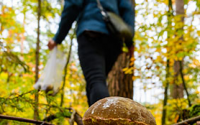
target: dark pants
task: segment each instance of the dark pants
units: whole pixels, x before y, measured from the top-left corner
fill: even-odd
[[[86,83],[86,89],[89,106],[90,106],[98,100],[109,96],[108,87],[107,89],[106,79],[108,74],[112,68],[119,55],[122,51],[121,52],[122,47],[122,43],[114,38],[108,35],[95,32],[88,31],[81,34],[78,38],[78,53],[81,66],[85,77]]]

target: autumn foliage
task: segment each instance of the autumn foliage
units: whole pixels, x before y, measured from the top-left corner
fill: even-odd
[[[186,117],[188,118],[200,115],[195,109],[195,115],[191,115],[196,104],[200,104],[200,20],[200,0],[135,0],[135,6],[136,18],[135,23],[134,52],[134,56],[130,61],[130,65],[135,67],[126,67],[119,69],[127,74],[133,74],[132,79],[134,81],[133,90],[133,99],[148,108],[155,118],[158,125],[171,124],[181,121],[186,118],[181,116],[183,116],[184,111],[192,112]],[[63,5],[63,0],[41,0],[41,17],[38,19],[38,0],[4,0],[0,2],[0,95],[0,114],[4,115],[15,116],[26,118],[33,119],[34,109],[36,106],[39,110],[39,120],[42,120],[51,115],[57,115],[56,119],[50,121],[55,124],[69,124],[69,120],[73,113],[72,107],[82,116],[88,108],[85,90],[85,82],[78,59],[77,52],[77,45],[75,33],[76,24],[74,23],[68,35],[63,43],[59,48],[61,51],[65,52],[66,58],[70,57],[67,65],[65,68],[63,81],[59,93],[54,96],[49,96],[43,91],[38,92],[34,89],[36,69],[36,44],[38,35],[40,44],[39,49],[39,77],[47,61],[49,51],[46,46],[48,39],[53,37],[58,26],[59,20]],[[0,119],[0,124],[21,124],[19,122]],[[34,97],[37,92],[39,94],[39,101],[37,104]],[[182,93],[176,99],[173,93]],[[182,3],[182,15],[178,9]],[[38,22],[40,26],[38,30]],[[179,89],[173,89],[178,87],[179,85]],[[39,35],[37,31],[40,31]]]

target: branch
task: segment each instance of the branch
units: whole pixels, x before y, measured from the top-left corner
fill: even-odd
[[[178,123],[172,125],[183,125],[192,124],[200,120],[200,116],[196,116],[198,117],[194,117],[183,121]]]
[[[64,102],[64,90],[66,82],[67,68],[68,67],[71,55],[72,47],[73,43],[72,45],[72,39],[71,39],[69,51],[66,64],[64,68],[64,72],[63,81],[63,85],[61,89],[62,90],[61,93],[61,100],[60,105],[62,108],[62,106]]]
[[[74,119],[77,124],[79,125],[83,125],[82,118],[76,111],[75,115],[75,119]]]
[[[14,120],[17,121],[31,123],[35,123],[36,125],[40,124],[45,125],[53,125],[53,124],[42,121],[33,120],[24,118],[16,117],[10,116],[0,115],[0,119]]]
[[[74,125],[75,116],[76,112],[74,109],[71,115],[70,124],[70,125]]]
[[[188,91],[186,85],[183,72],[183,68],[182,61],[179,61],[180,69],[181,78],[183,83],[184,88],[186,92],[188,103],[189,107],[193,106],[192,105],[189,97],[190,96]]]

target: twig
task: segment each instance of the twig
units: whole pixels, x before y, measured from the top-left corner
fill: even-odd
[[[198,117],[192,117],[194,118],[187,119],[181,122],[180,122],[172,125],[183,125],[192,124],[200,120],[200,116],[196,116]]]
[[[42,124],[43,125],[53,125],[53,124],[42,121],[33,120],[24,118],[16,117],[10,116],[0,115],[0,119],[4,119],[13,120],[17,121],[30,123],[34,123],[38,125]]]
[[[76,112],[74,109],[71,115],[70,124],[70,125],[74,125],[75,116]]]

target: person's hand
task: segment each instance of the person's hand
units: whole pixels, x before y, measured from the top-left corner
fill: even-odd
[[[48,45],[47,45],[49,49],[50,50],[51,50],[56,46],[57,46],[56,42],[53,40],[51,38],[48,42]]]

